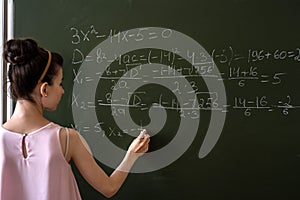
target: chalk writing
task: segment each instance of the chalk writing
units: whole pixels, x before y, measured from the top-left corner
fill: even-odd
[[[83,50],[82,46],[94,40],[100,40],[109,39],[110,43],[132,42],[152,41],[158,39],[168,40],[174,32],[170,29],[164,29],[159,32],[154,32],[148,28],[141,28],[123,32],[112,29],[105,31],[97,30],[93,24],[84,30],[74,26],[70,28],[71,36],[71,43],[74,47],[72,54],[72,64],[75,66],[84,62],[90,62],[94,64],[105,64],[105,69],[99,68],[98,72],[91,74],[85,74],[74,67],[73,72],[73,83],[82,85],[101,80],[110,85],[107,91],[101,91],[102,95],[97,96],[89,101],[78,101],[81,94],[73,94],[72,106],[85,110],[93,110],[98,107],[111,107],[109,115],[119,118],[127,118],[130,114],[127,108],[139,109],[144,112],[150,109],[163,109],[176,111],[181,118],[188,118],[192,120],[200,120],[199,111],[203,112],[210,111],[225,112],[242,111],[244,116],[250,117],[256,112],[269,112],[280,111],[283,115],[287,116],[291,110],[300,107],[292,104],[292,94],[283,94],[279,97],[274,97],[269,94],[263,95],[258,95],[251,91],[252,95],[245,97],[239,94],[234,94],[228,98],[229,102],[224,106],[219,100],[219,95],[217,91],[207,91],[200,80],[206,77],[214,81],[221,81],[231,83],[236,83],[236,87],[241,88],[248,86],[258,86],[270,85],[277,88],[286,81],[289,74],[283,70],[274,69],[267,72],[260,63],[270,61],[282,61],[287,60],[294,62],[300,62],[300,48],[271,50],[250,48],[246,51],[240,52],[232,46],[213,49],[209,55],[203,52],[192,49],[184,49],[174,46],[167,51],[160,49],[146,48],[120,55],[116,53],[106,52],[103,48],[98,48],[93,55]],[[148,90],[140,91],[131,91],[135,84],[144,85],[155,82],[161,79],[169,81],[168,89],[174,94],[187,96],[186,101],[176,98],[166,98],[170,96],[163,93],[156,97],[152,97],[152,102],[150,106],[144,100],[150,97],[152,92]],[[122,137],[122,132],[126,133],[133,130],[129,127],[121,131],[108,126],[106,136],[117,136]],[[97,132],[104,134],[100,127],[105,122],[100,122],[92,126],[80,127],[83,132]],[[114,97],[113,93],[121,91],[124,95],[120,98]],[[219,75],[216,72],[217,65],[220,71]],[[155,66],[150,71],[148,65]],[[189,80],[182,83],[182,79]]]

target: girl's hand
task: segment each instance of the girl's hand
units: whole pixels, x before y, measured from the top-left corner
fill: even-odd
[[[128,152],[132,153],[136,153],[140,155],[139,156],[147,152],[149,147],[150,137],[147,133],[146,130],[143,130],[138,137],[134,139],[132,143],[130,145],[128,149]]]

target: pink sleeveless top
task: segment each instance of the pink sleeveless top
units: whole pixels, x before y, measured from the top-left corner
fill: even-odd
[[[59,131],[62,127],[54,123],[50,123],[45,126],[28,134],[23,138],[26,134],[21,134],[6,130],[2,126],[0,129],[0,200],[80,200],[81,198],[73,173],[69,164],[65,159],[62,150],[59,137]],[[23,157],[22,142],[25,142],[27,157]]]

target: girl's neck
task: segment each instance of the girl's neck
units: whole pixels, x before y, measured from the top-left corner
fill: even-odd
[[[18,100],[16,103],[15,109],[14,112],[13,117],[29,117],[38,118],[42,117],[43,119],[43,111],[42,106],[41,106],[36,103],[31,102],[27,100]]]
[[[18,100],[15,107],[14,112],[12,116],[3,126],[3,127],[13,131],[26,133],[41,127],[49,123],[50,121],[46,119],[43,115],[43,111],[42,106],[36,103],[31,102],[27,100]]]

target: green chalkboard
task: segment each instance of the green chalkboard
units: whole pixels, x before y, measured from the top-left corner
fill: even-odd
[[[122,157],[131,140],[145,127],[151,135],[151,146],[149,152],[138,161],[123,186],[113,199],[142,199],[146,200],[193,199],[299,199],[300,171],[300,94],[299,90],[300,62],[300,43],[299,10],[300,2],[295,0],[169,0],[153,0],[149,1],[135,0],[63,0],[41,1],[33,0],[19,1],[15,0],[14,5],[14,23],[15,37],[28,37],[35,38],[41,46],[61,53],[64,58],[64,83],[65,93],[56,112],[44,113],[50,119],[65,126],[74,127],[82,134],[92,148],[96,160],[107,173],[111,173]],[[106,199],[83,180],[73,164],[72,165],[83,199]]]

